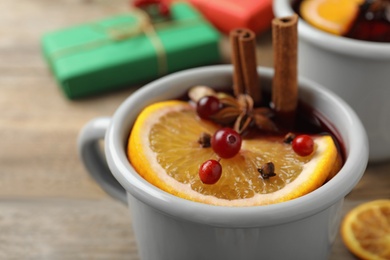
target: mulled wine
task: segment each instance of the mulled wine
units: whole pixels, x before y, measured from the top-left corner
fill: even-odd
[[[188,101],[177,99],[155,103],[145,108],[138,116],[131,131],[128,143],[128,152],[129,160],[138,173],[152,184],[179,197],[208,204],[232,206],[252,206],[278,203],[300,197],[313,191],[332,178],[343,166],[343,156],[335,130],[313,109],[308,109],[298,98],[298,85],[296,64],[297,30],[298,15],[273,20],[273,38],[276,66],[274,76],[265,78],[257,72],[255,54],[255,33],[246,29],[238,29],[231,32],[230,39],[232,45],[233,81],[227,92],[204,86],[195,86],[188,90]]]

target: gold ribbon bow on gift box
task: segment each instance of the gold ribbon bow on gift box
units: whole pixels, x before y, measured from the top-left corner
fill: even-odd
[[[107,29],[106,31],[109,36],[111,40],[119,41],[127,39],[141,34],[145,34],[151,42],[156,52],[157,58],[158,63],[159,75],[163,75],[167,73],[167,59],[165,50],[163,45],[161,41],[156,32],[154,25],[146,12],[138,8],[134,8],[131,13],[136,19],[136,26],[114,26]]]

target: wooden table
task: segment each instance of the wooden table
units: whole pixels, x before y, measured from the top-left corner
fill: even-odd
[[[126,207],[105,194],[89,176],[79,160],[76,149],[76,141],[79,131],[87,121],[98,116],[110,116],[115,110],[136,88],[134,87],[100,96],[76,101],[68,101],[61,93],[42,58],[40,50],[40,39],[43,33],[63,27],[98,19],[127,10],[128,0],[17,0],[1,0],[0,5],[0,259],[138,259],[136,245],[131,225],[131,220]],[[360,203],[374,199],[390,197],[390,162],[369,166],[365,175],[357,186],[347,197],[344,208],[345,212]],[[269,31],[258,38],[258,65],[272,66],[271,35]],[[354,259],[346,249],[338,236],[332,252],[331,259]],[[230,62],[227,43],[225,38],[222,47],[225,63]]]

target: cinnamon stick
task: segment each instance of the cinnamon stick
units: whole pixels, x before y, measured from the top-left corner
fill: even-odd
[[[239,42],[239,38],[243,31],[242,29],[235,29],[237,30],[232,30],[230,33],[230,40],[232,55],[231,57],[233,66],[233,86],[234,94],[235,96],[239,96],[241,94],[245,93],[244,77],[243,76],[240,51]]]
[[[230,37],[232,52],[232,64],[234,65],[233,84],[234,94],[237,96],[241,94],[247,94],[251,96],[255,103],[260,103],[261,99],[261,92],[257,70],[256,51],[256,36],[254,32],[248,29],[239,29],[231,30]]]
[[[284,119],[288,121],[293,121],[298,101],[297,65],[297,28],[298,16],[294,15],[289,17],[275,18],[272,22],[272,31],[274,60],[274,68],[275,72],[273,80],[272,93],[272,103],[277,116],[281,119]]]

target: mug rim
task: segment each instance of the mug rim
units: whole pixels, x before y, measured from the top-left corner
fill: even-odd
[[[164,214],[187,221],[220,227],[247,228],[252,227],[268,226],[295,221],[299,219],[305,218],[324,210],[344,198],[358,182],[363,174],[368,160],[368,143],[364,128],[354,111],[342,100],[330,91],[309,80],[299,77],[299,84],[301,91],[313,91],[328,99],[330,103],[339,109],[337,113],[346,117],[345,123],[349,125],[347,137],[355,143],[349,143],[346,148],[348,155],[344,165],[340,172],[331,180],[314,191],[301,197],[281,203],[262,206],[240,207],[215,206],[179,198],[160,189],[149,183],[138,174],[131,165],[126,156],[126,148],[123,143],[122,134],[127,115],[134,105],[142,103],[140,100],[162,85],[176,80],[192,76],[200,77],[206,73],[220,76],[232,74],[233,69],[231,65],[215,65],[181,71],[165,76],[142,87],[126,99],[119,107],[113,116],[105,138],[105,148],[108,165],[114,176],[125,189],[129,193],[139,200]],[[258,71],[262,76],[272,77],[273,69],[259,67]]]
[[[390,57],[390,43],[382,42],[373,42],[353,39],[341,36],[334,35],[323,31],[312,26],[300,17],[299,16],[298,29],[298,35],[304,40],[323,49],[325,49],[339,54],[370,59],[381,60],[388,60]],[[273,3],[273,10],[276,17],[280,17],[293,15],[295,13],[291,6],[292,0],[275,0]]]

